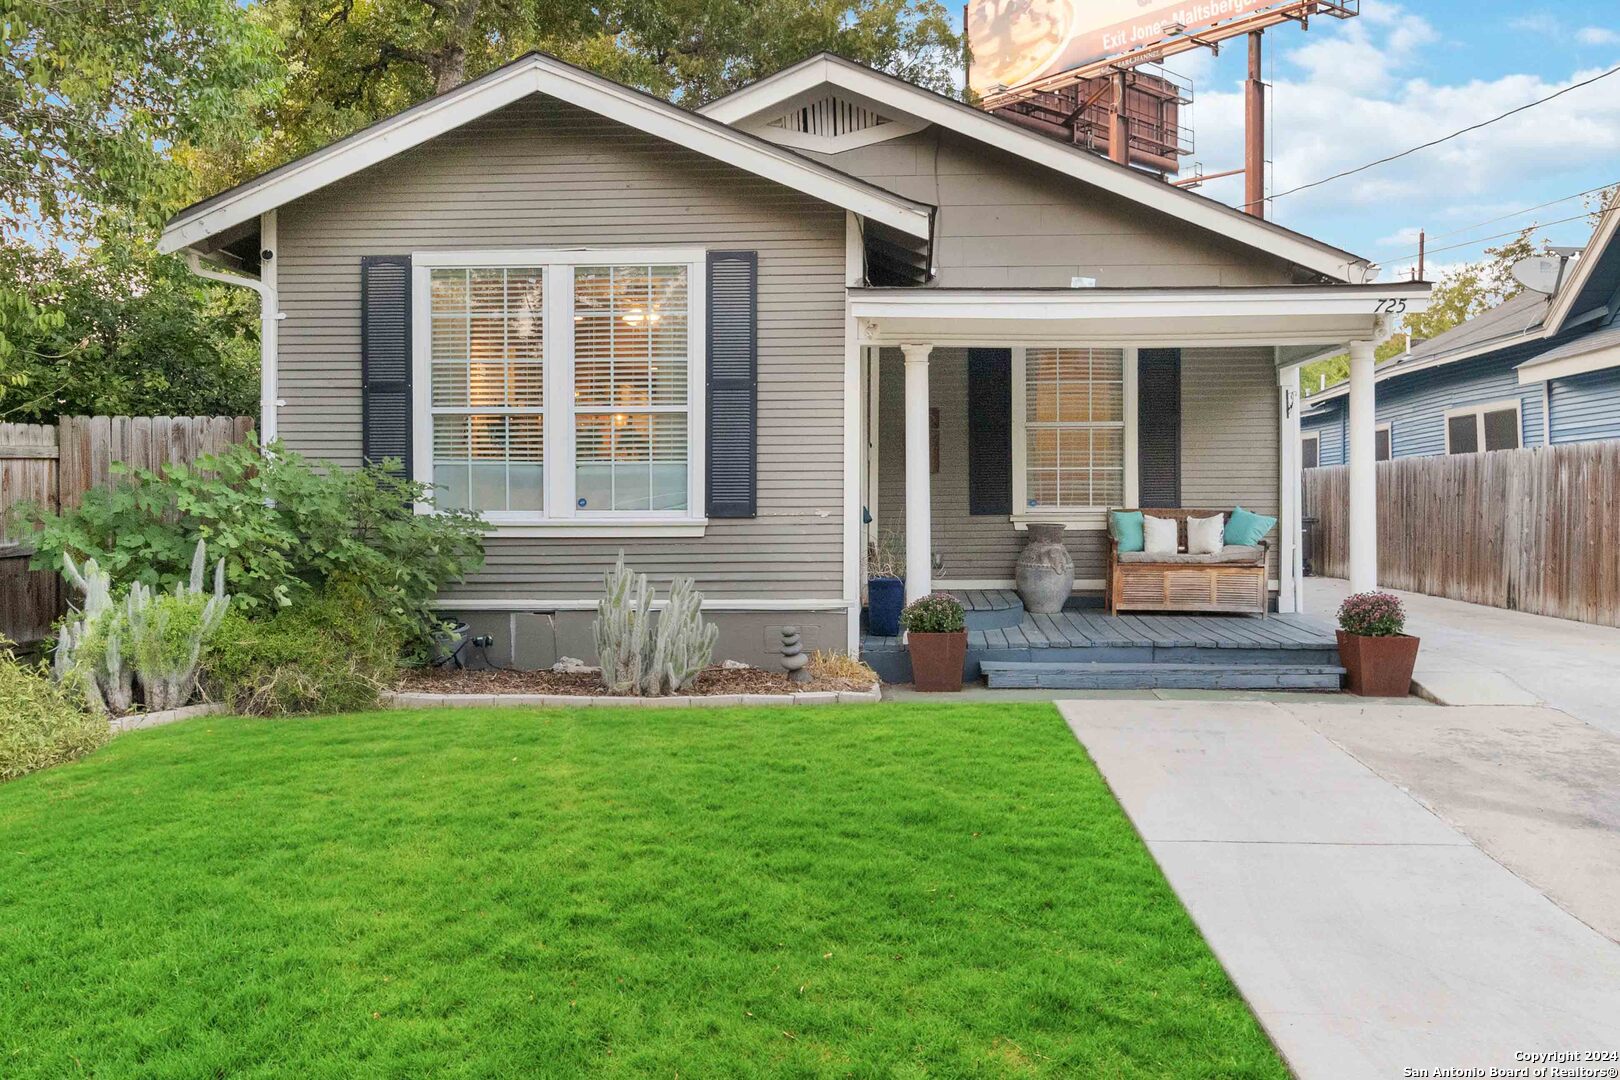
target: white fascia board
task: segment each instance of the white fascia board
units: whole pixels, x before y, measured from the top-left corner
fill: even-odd
[[[1598,349],[1588,353],[1543,362],[1531,361],[1517,368],[1519,385],[1525,385],[1539,383],[1558,378],[1565,378],[1620,366],[1620,345]]]
[[[773,146],[754,137],[579,70],[536,57],[465,85],[459,90],[412,109],[244,187],[231,196],[175,219],[163,230],[158,249],[166,253],[179,250],[410,149],[536,92],[556,97],[604,117],[634,127],[922,239],[930,237],[931,208]]]
[[[1550,307],[1544,323],[1548,337],[1560,332],[1573,315],[1582,314],[1571,311],[1576,300],[1609,245],[1614,242],[1620,229],[1620,199],[1610,206],[1577,263],[1569,279],[1559,291]]]
[[[825,55],[803,63],[718,100],[700,110],[704,115],[731,125],[819,87],[829,85],[883,104],[888,111],[901,110],[929,123],[940,125],[1153,209],[1335,279],[1355,284],[1367,283],[1374,271],[1371,263],[1329,245],[1274,230],[1247,215],[1235,213],[1224,206],[1131,169],[1119,167],[1088,152],[1072,148],[902,81]]]
[[[1382,317],[1389,300],[1404,300],[1408,312],[1426,311],[1431,287],[1418,283],[1402,283],[1380,291],[1297,286],[1168,290],[1093,290],[1023,292],[991,290],[851,290],[849,303],[856,319],[925,317],[942,320],[991,319],[1030,320],[1062,320],[1154,317],[1167,319],[1236,316],[1353,316]]]

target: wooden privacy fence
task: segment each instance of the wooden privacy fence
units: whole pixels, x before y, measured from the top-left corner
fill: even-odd
[[[1620,626],[1620,440],[1440,457],[1413,457],[1378,463],[1378,577],[1385,587],[1598,624]],[[1309,469],[1304,474],[1305,514],[1319,518],[1312,567],[1321,576],[1348,577],[1348,467]]]
[[[32,503],[51,510],[79,506],[85,492],[113,480],[113,463],[153,470],[166,463],[188,463],[205,454],[215,454],[244,439],[254,426],[247,417],[101,417],[64,417],[55,425],[0,424],[0,635],[25,644],[46,636],[62,609],[63,600],[57,574],[27,569],[34,550],[28,542],[28,527],[12,519],[19,503]]]

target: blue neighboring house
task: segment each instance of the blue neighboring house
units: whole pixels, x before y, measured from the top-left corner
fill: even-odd
[[[1377,458],[1430,456],[1620,438],[1620,240],[1620,202],[1610,205],[1590,244],[1552,295],[1528,291],[1380,366],[1376,375]],[[1307,398],[1301,420],[1302,466],[1339,465],[1347,462],[1348,384],[1342,383]]]

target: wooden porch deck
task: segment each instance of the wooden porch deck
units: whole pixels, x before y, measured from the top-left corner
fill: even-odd
[[[1112,615],[1078,606],[1053,615],[1028,615],[1012,591],[993,590],[960,594],[969,620],[967,678],[989,677],[991,685],[1022,685],[1124,688],[1184,687],[1333,689],[1338,687],[1337,645],[1333,627],[1324,619],[1308,615],[1274,614],[1267,617],[1135,614]],[[909,659],[902,638],[864,637],[863,656],[887,682],[910,681]]]

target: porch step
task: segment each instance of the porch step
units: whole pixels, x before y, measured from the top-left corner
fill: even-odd
[[[1027,616],[1022,602],[1015,590],[955,590],[952,594],[963,605],[966,627],[971,632],[1002,630],[1019,626]]]
[[[1124,690],[1129,689],[1288,690],[1340,690],[1344,668],[1335,665],[1313,664],[1258,664],[1240,665],[1153,663],[1043,663],[983,660],[980,667],[990,689],[1022,688]]]

